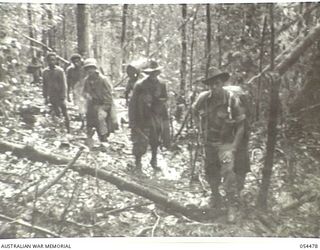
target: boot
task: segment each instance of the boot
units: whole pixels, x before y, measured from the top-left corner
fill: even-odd
[[[150,164],[154,170],[155,171],[161,171],[161,167],[160,169],[157,165],[157,158],[155,157],[153,157],[150,162]]]
[[[236,207],[231,205],[232,206],[228,206],[227,213],[227,222],[230,223],[235,223],[235,221],[237,217],[237,212],[238,212]]]
[[[67,131],[67,133],[70,133],[70,124],[69,119],[67,119],[65,120],[65,124]]]
[[[230,194],[231,193],[227,194],[227,203],[228,207],[227,212],[227,222],[230,223],[235,223],[236,219],[239,218],[240,214],[239,213],[239,206],[238,197],[236,196],[237,195],[232,193]]]
[[[99,135],[99,138],[100,142],[106,142],[109,140],[107,138],[109,137],[109,133],[107,133],[103,135]]]
[[[138,174],[142,174],[143,172],[142,173],[142,168],[141,157],[136,156],[135,163],[135,167],[134,172]]]
[[[221,209],[222,207],[222,200],[223,200],[221,196],[219,191],[220,179],[216,177],[214,178],[212,178],[208,179],[208,180],[210,187],[211,191],[211,195],[209,204],[211,208],[217,209]]]
[[[219,211],[222,207],[222,198],[219,192],[214,192],[216,193],[212,193],[211,195],[209,204],[211,208],[218,209]]]

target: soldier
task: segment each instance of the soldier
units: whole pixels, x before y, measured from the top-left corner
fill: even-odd
[[[51,52],[47,54],[47,59],[48,67],[44,69],[43,74],[43,95],[45,99],[45,105],[49,102],[52,106],[53,115],[60,116],[61,111],[65,119],[65,123],[68,134],[70,131],[70,126],[69,117],[67,112],[66,103],[67,87],[65,74],[62,68],[56,65],[57,59],[55,53]]]
[[[131,91],[133,91],[134,86],[135,84],[138,80],[142,69],[146,67],[148,63],[148,60],[145,58],[141,58],[139,59],[134,61],[129,64],[126,69],[127,74],[129,79],[126,86],[125,95],[126,103],[128,104]]]
[[[229,78],[229,73],[216,70],[211,70],[209,77],[202,82],[209,87],[209,90],[201,93],[193,105],[196,117],[200,118],[199,122],[201,134],[203,140],[205,155],[205,168],[206,178],[210,186],[212,192],[210,201],[212,206],[220,209],[221,203],[221,197],[219,191],[222,177],[226,195],[228,210],[228,222],[234,222],[239,204],[239,194],[243,187],[246,174],[250,169],[248,150],[248,123],[246,106],[240,94],[228,92],[225,84]],[[240,89],[236,86],[231,86],[235,89]]]
[[[157,150],[161,142],[167,147],[169,146],[169,140],[170,134],[169,130],[168,111],[166,106],[167,94],[166,85],[160,82],[157,77],[161,73],[161,69],[156,61],[151,60],[149,68],[145,69],[143,72],[148,75],[148,76],[141,81],[137,82],[133,90],[133,94],[130,100],[129,107],[129,124],[131,128],[131,137],[133,144],[133,154],[135,158],[136,171],[141,172],[142,167],[141,160],[142,156],[145,154],[149,143],[150,144],[152,153],[152,158],[150,163],[153,169],[157,171],[161,170],[157,165]]]
[[[129,96],[131,91],[133,90],[134,86],[138,79],[140,73],[139,70],[138,70],[130,65],[129,64],[126,70],[127,74],[129,78],[128,82],[127,83],[125,91],[125,96],[126,102],[128,105],[129,100]]]
[[[105,142],[110,134],[113,130],[112,122],[111,109],[113,104],[112,89],[105,76],[102,75],[98,70],[97,63],[94,58],[89,58],[84,61],[84,68],[87,74],[84,85],[84,94],[87,100],[87,111],[86,115],[87,121],[87,136],[90,140],[94,134],[94,128],[96,129],[100,142]]]
[[[80,54],[73,54],[70,59],[72,63],[66,70],[67,77],[68,93],[68,101],[71,102],[71,96],[69,95],[72,95],[73,102],[76,106],[79,112],[79,118],[81,121],[81,130],[85,127],[85,123],[86,101],[83,95],[84,84],[85,72],[83,68],[83,62],[82,58]]]
[[[32,83],[36,84],[41,82],[41,69],[42,65],[38,58],[36,57],[32,57],[31,63],[27,66],[27,73],[32,74],[33,78],[33,79]]]
[[[68,99],[69,103],[71,101],[70,94],[70,93],[74,91],[74,88],[76,84],[80,82],[81,79],[85,77],[84,71],[82,68],[82,58],[80,54],[73,54],[70,59],[70,61],[73,63],[67,68],[66,72],[67,76],[68,94]]]

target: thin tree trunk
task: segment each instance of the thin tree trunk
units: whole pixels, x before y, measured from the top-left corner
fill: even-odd
[[[55,51],[56,50],[55,33],[55,25],[53,23],[53,14],[51,8],[51,3],[50,5],[50,9],[46,9],[50,27],[48,32],[48,36],[49,46],[51,48]]]
[[[33,25],[32,12],[32,8],[31,3],[28,3],[27,6],[28,21],[29,27],[29,36],[32,38],[34,38]],[[33,47],[34,46],[32,41],[30,41],[30,53],[31,57],[34,57],[35,55]]]
[[[194,17],[192,20],[191,31],[191,35],[190,54],[190,64],[189,81],[189,89],[190,93],[195,93],[193,90],[193,65],[195,41],[195,23],[197,16],[197,11],[198,13],[199,6],[197,6],[196,9],[192,10],[196,13],[194,13]],[[190,122],[190,127],[193,127],[193,116],[191,113]],[[193,104],[194,95],[191,95],[191,97],[189,101],[191,106],[192,102]]]
[[[64,58],[68,58],[68,53],[67,48],[69,47],[68,44],[67,34],[66,29],[67,31],[66,12],[66,5],[64,5],[63,8],[62,17],[63,15],[63,20],[62,35],[64,48],[63,50],[63,54]]]
[[[190,92],[193,92],[192,84],[193,82],[193,62],[195,42],[195,22],[197,17],[198,7],[198,5],[194,11],[196,12],[192,21],[191,30],[191,36],[190,53],[190,64],[189,81],[189,88]]]
[[[152,34],[152,26],[153,20],[151,17],[149,20],[149,28],[148,32],[147,47],[146,56],[149,57],[150,53],[151,42]],[[150,7],[153,8],[153,5]]]
[[[93,56],[96,59],[98,59],[99,55],[98,50],[98,44],[100,44],[99,40],[98,39],[98,32],[100,29],[98,22],[97,23],[96,19],[93,19],[92,21],[93,25],[91,26],[93,26],[92,30],[93,38],[92,42]],[[95,10],[93,8],[93,16],[97,15],[96,14]]]
[[[123,6],[122,17],[122,27],[121,42],[120,47],[121,45],[121,58],[122,72],[126,71],[125,70],[126,58],[126,49],[125,45],[126,37],[127,21],[128,9],[128,4],[124,4]]]
[[[279,94],[280,82],[281,82],[279,74],[275,74],[275,76],[271,77],[270,106],[268,128],[267,150],[266,155],[264,166],[262,173],[263,174],[261,186],[259,192],[257,203],[258,207],[262,209],[267,209],[267,202],[268,194],[272,172],[274,156],[274,152],[276,143],[277,131],[277,120],[279,112]],[[271,37],[271,51],[270,56],[271,60],[270,67],[273,72],[274,68],[274,40],[275,42],[274,33],[274,4],[270,4],[270,15]]]
[[[131,24],[130,30],[131,28],[131,34],[130,38],[129,38],[131,42],[130,45],[131,45],[130,48],[131,52],[130,50],[131,58],[135,53],[135,44],[134,40],[135,36],[135,29],[132,24]],[[131,10],[131,23],[133,23],[135,21],[135,17],[136,9],[134,8],[130,8]]]
[[[47,47],[48,45],[48,40],[46,26],[46,15],[44,14],[43,13],[41,17],[42,29],[42,36],[41,40],[42,44],[46,45]],[[47,51],[44,45],[43,49],[44,47],[44,56],[46,56]],[[41,4],[42,9],[45,10],[46,10],[46,8],[44,4]]]
[[[218,34],[217,38],[218,48],[218,67],[220,68],[222,64],[222,53],[221,40],[222,42],[221,33],[221,26],[219,22],[218,25]]]
[[[90,29],[89,24],[89,6],[86,4],[77,4],[77,26],[78,46],[78,51],[84,58],[90,57],[89,36]]]
[[[185,96],[186,77],[187,69],[187,28],[184,24],[181,30],[181,46],[182,48],[181,57],[180,76],[181,74],[180,92],[180,96],[183,97]],[[181,6],[183,22],[185,23],[187,19],[187,6],[186,4],[182,4]]]
[[[262,32],[261,35],[260,49],[259,64],[259,73],[263,72],[262,71],[263,64],[264,46],[265,35],[266,31],[267,23],[267,16],[264,17]],[[257,93],[256,98],[256,120],[257,122],[260,118],[260,108],[261,90],[261,78],[259,78],[258,81]]]
[[[207,60],[206,65],[206,69],[205,74],[206,78],[208,77],[211,60],[211,17],[210,8],[210,4],[206,4],[206,11],[207,29],[207,33],[206,48]]]

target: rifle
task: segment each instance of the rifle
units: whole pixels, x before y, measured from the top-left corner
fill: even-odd
[[[192,157],[192,148],[190,148],[190,155],[191,171],[190,180],[189,185],[191,185],[193,181],[195,181],[197,180],[195,176],[195,171],[197,159],[199,154],[199,150],[201,146],[200,143],[200,134],[198,131],[197,136],[197,142],[195,150],[194,157]]]

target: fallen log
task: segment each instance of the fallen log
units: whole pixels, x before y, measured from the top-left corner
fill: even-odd
[[[169,213],[176,213],[181,214],[191,219],[199,221],[214,219],[224,214],[224,211],[215,211],[211,209],[205,209],[199,208],[194,205],[183,205],[173,200],[169,197],[158,192],[150,187],[147,188],[142,185],[120,177],[106,171],[89,166],[79,160],[78,163],[74,164],[71,169],[77,172],[81,175],[88,175],[103,180],[116,186],[120,190],[125,190],[152,201],[158,205],[162,209]],[[10,151],[19,158],[26,158],[33,161],[47,162],[53,164],[66,164],[72,160],[60,155],[49,154],[31,147],[2,140],[0,140],[0,153],[4,153]]]
[[[48,230],[48,229],[37,226],[35,226],[21,219],[12,218],[2,214],[0,214],[0,220],[5,220],[15,224],[21,225],[26,227],[31,228],[37,231],[46,234],[57,238],[64,237],[53,232]]]

